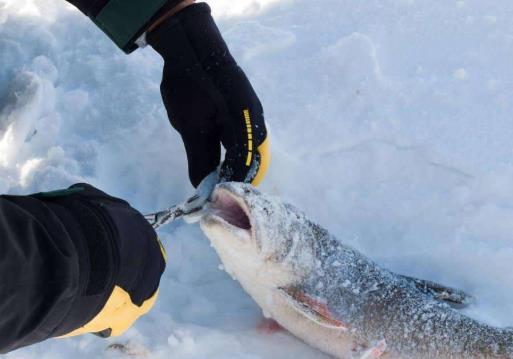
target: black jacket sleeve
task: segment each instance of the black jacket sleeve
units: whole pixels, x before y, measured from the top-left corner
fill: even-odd
[[[10,199],[0,197],[0,353],[4,353],[19,347],[44,340],[53,334],[71,307],[73,298],[79,290],[79,258],[78,251],[62,223],[57,217],[54,212],[38,200],[27,198]]]
[[[85,14],[103,31],[124,51],[128,53],[132,52],[138,47],[135,43],[138,38],[146,31],[148,27],[164,14],[183,0],[66,0]]]
[[[83,184],[74,186],[67,191],[26,196],[0,196],[0,354],[50,338],[64,335],[84,326],[100,312],[117,285],[129,293],[133,302],[139,305],[156,293],[165,264],[155,233],[141,214],[124,201],[112,197],[92,187]]]

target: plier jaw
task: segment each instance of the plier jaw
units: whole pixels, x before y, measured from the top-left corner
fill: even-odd
[[[201,212],[205,205],[209,200],[219,180],[219,176],[217,172],[213,172],[203,180],[198,187],[195,194],[182,203],[171,207],[166,210],[146,215],[145,218],[155,230],[170,223],[182,218],[189,223],[197,222],[201,217]]]

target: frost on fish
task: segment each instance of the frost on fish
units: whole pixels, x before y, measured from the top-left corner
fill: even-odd
[[[340,242],[294,207],[283,203],[278,199],[262,194],[251,186],[239,184],[222,184],[214,192],[213,201],[202,221],[202,227],[220,256],[226,269],[273,319],[285,328],[315,347],[339,358],[370,358],[375,357],[398,358],[493,358],[502,359],[513,358],[513,331],[489,326],[467,317],[454,308],[470,299],[462,292],[433,283],[399,275],[382,268],[354,249]]]

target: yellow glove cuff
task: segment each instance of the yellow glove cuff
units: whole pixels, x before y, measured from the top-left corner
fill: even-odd
[[[257,148],[257,150],[260,156],[260,162],[258,171],[256,175],[251,184],[255,186],[259,186],[263,180],[268,171],[270,164],[271,160],[271,156],[270,143],[269,138],[266,138],[264,142]]]

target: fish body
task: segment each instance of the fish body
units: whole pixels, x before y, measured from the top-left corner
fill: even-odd
[[[263,310],[265,316],[273,319],[290,332],[312,346],[337,358],[346,359],[384,358],[455,359],[513,359],[513,331],[489,326],[467,317],[428,290],[424,290],[417,280],[396,274],[379,266],[356,250],[343,244],[293,206],[285,204],[278,199],[261,193],[250,185],[227,183],[217,187],[201,221],[202,229],[219,255],[226,271],[234,277]]]

